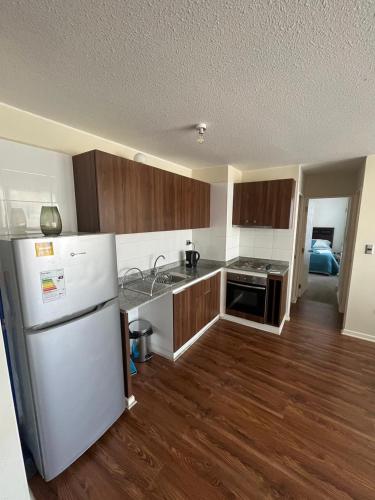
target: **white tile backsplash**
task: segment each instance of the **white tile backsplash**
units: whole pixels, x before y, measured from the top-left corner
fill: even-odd
[[[40,213],[42,205],[57,205],[62,219],[63,231],[77,231],[73,175],[72,160],[71,156],[60,153],[0,139],[0,234],[21,234],[40,231]]]
[[[267,259],[282,260],[291,262],[293,254],[293,230],[291,229],[284,230],[274,229],[250,228],[240,228],[240,239],[239,254],[244,257],[265,258]]]
[[[192,240],[192,230],[182,230],[178,231],[168,231],[120,235],[116,235],[116,245],[118,273],[120,277],[127,269],[134,267],[139,267],[142,271],[152,267],[156,258],[161,254],[165,255],[166,260],[160,259],[158,263],[160,265],[167,264],[183,260],[185,256],[184,252],[192,247],[186,247],[186,240]]]

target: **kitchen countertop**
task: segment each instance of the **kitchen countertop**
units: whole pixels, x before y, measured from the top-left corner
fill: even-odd
[[[132,310],[152,301],[156,300],[161,297],[178,289],[183,288],[192,283],[226,267],[234,272],[238,270],[229,266],[244,257],[239,257],[226,262],[224,261],[200,260],[196,268],[186,268],[184,263],[163,266],[163,271],[173,272],[183,274],[189,276],[184,280],[163,289],[157,292],[151,297],[141,293],[127,289],[123,289],[119,286],[119,298],[120,310],[127,313]],[[277,261],[267,260],[267,262],[277,264],[280,268],[279,275],[283,275],[288,271],[289,267],[288,263],[281,261]],[[264,259],[259,259],[263,261]]]
[[[199,261],[197,268],[186,268],[184,264],[174,265],[174,267],[167,266],[163,267],[164,271],[180,273],[188,276],[187,279],[161,290],[157,292],[151,297],[141,293],[126,289],[119,288],[119,296],[120,310],[124,312],[128,312],[132,309],[139,307],[175,290],[184,287],[188,284],[205,277],[225,267],[226,262],[203,260],[203,259]]]

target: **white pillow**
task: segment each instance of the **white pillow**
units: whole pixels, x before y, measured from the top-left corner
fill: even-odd
[[[329,240],[325,240],[317,239],[314,244],[313,247],[313,248],[317,249],[318,248],[331,248],[331,244]]]

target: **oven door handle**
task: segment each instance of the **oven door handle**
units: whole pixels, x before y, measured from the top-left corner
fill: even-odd
[[[227,284],[236,286],[251,289],[264,290],[264,291],[266,290],[266,286],[258,285],[248,285],[236,282],[231,281],[227,281]]]

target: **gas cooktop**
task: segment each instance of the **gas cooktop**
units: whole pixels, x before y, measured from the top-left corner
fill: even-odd
[[[233,263],[228,267],[231,269],[238,269],[238,270],[263,273],[283,273],[288,266],[280,265],[280,263],[273,263],[268,261],[264,261],[260,259],[252,259],[240,258],[239,260]]]
[[[249,260],[245,260],[236,262],[229,266],[231,268],[239,269],[244,270],[261,271],[262,272],[270,270],[273,266],[271,264],[256,260],[248,259]]]

